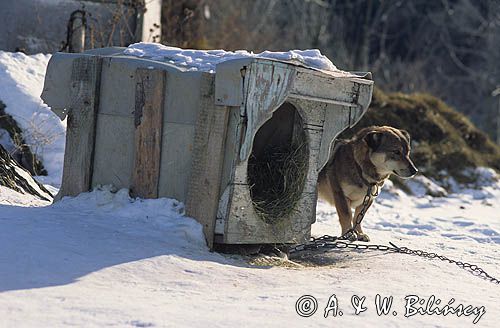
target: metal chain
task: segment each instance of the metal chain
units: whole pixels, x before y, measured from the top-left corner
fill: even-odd
[[[385,245],[363,244],[358,244],[346,241],[342,241],[336,236],[325,235],[320,237],[311,237],[311,241],[307,243],[296,245],[288,249],[288,253],[292,254],[304,251],[313,251],[323,249],[332,249],[337,248],[344,249],[348,248],[353,249],[360,249],[364,250],[367,249],[371,250],[390,251],[395,251],[392,247]]]
[[[301,244],[294,246],[287,251],[290,255],[305,251],[315,251],[323,249],[327,250],[336,249],[346,249],[369,250],[386,251],[386,252],[406,254],[432,259],[437,259],[454,264],[474,275],[496,284],[500,284],[500,280],[490,275],[483,269],[477,265],[451,259],[445,256],[434,253],[421,250],[415,250],[405,247],[399,247],[390,242],[391,246],[376,244],[360,244],[339,240],[337,236],[324,235],[324,236],[316,238],[312,237],[310,243]]]
[[[399,247],[390,242],[390,243],[394,250],[394,252],[418,256],[426,258],[432,259],[436,258],[446,262],[452,263],[465,270],[468,271],[474,275],[482,278],[496,284],[500,284],[500,280],[490,275],[480,267],[474,264],[471,264],[466,262],[458,261],[448,258],[448,257],[431,252],[427,252],[422,250],[416,250],[410,249],[406,247]]]
[[[341,236],[337,238],[342,240],[349,239],[348,236],[355,231],[356,227],[361,224],[362,220],[363,220],[366,213],[371,204],[371,201],[372,197],[377,197],[379,192],[379,190],[378,185],[374,184],[371,184],[367,189],[367,191],[363,199],[362,208],[358,214],[356,218],[355,223],[352,228],[351,228],[342,235]]]
[[[371,197],[378,195],[378,189],[373,193],[374,184],[368,188],[363,203],[363,207],[356,219],[354,226],[341,236],[334,236],[326,235],[316,238],[312,236],[310,242],[296,245],[288,249],[288,254],[290,255],[305,251],[315,251],[323,249],[327,250],[334,249],[347,249],[370,250],[386,251],[386,252],[406,254],[432,259],[437,259],[454,264],[463,269],[479,277],[496,284],[500,284],[500,280],[488,274],[487,272],[477,265],[451,259],[445,256],[434,253],[421,250],[415,250],[405,247],[399,247],[391,242],[389,243],[391,246],[375,244],[359,244],[342,240],[347,239],[347,235],[352,232],[362,222],[370,203]]]
[[[378,196],[379,189],[376,184],[371,184],[368,188],[363,200],[363,206],[356,218],[355,223],[350,229],[340,236],[335,236],[325,235],[321,237],[316,238],[312,237],[309,243],[299,244],[288,249],[288,253],[291,254],[299,251],[323,248],[345,248],[349,247],[348,245],[365,246],[367,245],[351,244],[344,242],[339,242],[335,245],[346,245],[345,247],[339,247],[337,246],[331,247],[331,244],[336,242],[338,240],[348,240],[349,235],[354,232],[356,228],[362,221],[367,211],[371,204],[371,198]]]
[[[335,236],[325,235],[321,237],[316,238],[312,237],[309,243],[299,244],[288,249],[289,254],[299,251],[304,250],[316,249],[321,248],[329,248],[327,243],[332,243],[338,240],[347,240],[349,235],[354,232],[356,228],[362,221],[367,211],[371,204],[371,198],[378,196],[379,187],[375,184],[371,184],[368,188],[363,200],[363,206],[356,218],[355,223],[352,227],[339,237]],[[351,245],[351,244],[345,243],[339,242],[340,244]],[[344,248],[342,247],[335,247],[338,248]],[[356,244],[352,244],[353,245],[358,245]]]

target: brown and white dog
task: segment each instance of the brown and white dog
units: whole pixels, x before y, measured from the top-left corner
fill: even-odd
[[[381,188],[385,181],[393,173],[402,178],[412,178],[418,171],[410,158],[410,136],[407,131],[387,126],[371,126],[363,129],[356,133],[352,139],[340,141],[336,146],[328,162],[319,174],[318,183],[319,197],[336,207],[343,235],[353,227],[356,219],[363,206],[363,200],[370,185],[375,185],[377,190]],[[364,233],[360,224],[354,228],[356,232],[348,234],[348,239],[352,240],[369,241],[368,235]],[[371,196],[368,207],[372,204],[375,196]],[[352,216],[352,208],[356,209]]]

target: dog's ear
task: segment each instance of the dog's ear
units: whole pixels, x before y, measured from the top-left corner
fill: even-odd
[[[409,144],[410,144],[411,138],[410,139],[410,135],[406,130],[402,130],[402,128],[400,131],[408,143]]]
[[[375,151],[380,145],[383,137],[383,133],[379,132],[371,132],[367,134],[364,139],[367,144],[369,147],[371,149]]]

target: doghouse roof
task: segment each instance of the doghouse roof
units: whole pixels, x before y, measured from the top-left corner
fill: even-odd
[[[293,50],[286,52],[274,52],[266,51],[256,54],[243,50],[233,52],[221,50],[193,50],[176,48],[153,43],[136,43],[127,48],[119,47],[102,48],[89,50],[82,53],[57,53],[52,56],[47,69],[42,99],[51,106],[53,111],[63,119],[66,115],[64,109],[70,105],[69,89],[73,61],[77,58],[93,56],[116,59],[130,67],[160,69],[175,75],[181,74],[188,85],[191,78],[209,73],[215,75],[215,82],[216,104],[228,106],[239,106],[242,102],[242,69],[254,65],[270,67],[273,73],[277,69],[278,77],[285,70],[295,76],[294,90],[288,85],[290,91],[305,99],[322,102],[337,103],[348,106],[355,106],[359,104],[366,108],[371,98],[371,92],[360,92],[359,85],[367,85],[371,91],[371,73],[356,73],[339,70],[332,62],[317,49],[309,50]],[[274,92],[277,90],[267,90],[264,92]]]
[[[215,74],[221,64],[230,65],[234,64],[249,63],[256,59],[275,61],[302,67],[308,69],[319,71],[335,77],[360,77],[360,74],[341,70],[336,67],[330,60],[317,49],[299,50],[291,50],[284,52],[265,51],[257,54],[244,50],[231,51],[221,50],[206,50],[184,49],[162,45],[157,43],[151,43],[141,42],[133,44],[126,48],[120,47],[115,47],[94,49],[86,51],[85,54],[104,56],[121,57],[135,57],[162,65],[165,70],[176,69],[182,72],[205,72]]]
[[[187,71],[199,71],[211,73],[215,73],[217,69],[217,65],[227,61],[245,59],[249,60],[258,58],[263,59],[268,59],[333,73],[339,76],[352,76],[354,74],[340,70],[325,56],[318,49],[298,50],[292,50],[285,52],[279,52],[265,51],[257,54],[243,50],[232,51],[218,50],[202,50],[184,49],[162,45],[157,43],[151,43],[139,42],[131,45],[123,50],[122,54],[151,60],[161,62],[168,63]]]

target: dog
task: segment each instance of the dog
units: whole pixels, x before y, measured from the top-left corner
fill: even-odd
[[[318,192],[321,199],[336,207],[342,231],[342,235],[351,241],[357,240],[367,242],[371,239],[364,231],[359,223],[356,227],[356,219],[363,208],[363,202],[370,186],[376,187],[376,192],[371,192],[366,210],[373,202],[383,184],[393,173],[402,178],[411,178],[419,172],[410,158],[410,134],[406,131],[387,126],[372,126],[359,130],[351,140],[338,140],[327,163],[319,174],[318,183]],[[355,209],[353,216],[351,210]],[[354,231],[350,231],[354,226]]]

